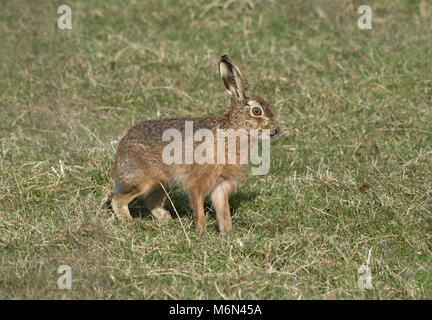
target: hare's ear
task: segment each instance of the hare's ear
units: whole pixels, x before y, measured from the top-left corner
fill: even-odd
[[[239,69],[235,64],[231,58],[226,55],[223,55],[219,64],[219,69],[220,75],[229,94],[234,95],[237,99],[241,101],[245,99],[248,93],[248,86],[247,81]]]

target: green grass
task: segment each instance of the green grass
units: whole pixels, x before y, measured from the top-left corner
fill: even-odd
[[[71,1],[74,29],[66,31],[57,29],[57,8],[63,1],[5,1],[0,12],[0,247],[0,299],[89,299],[93,298],[140,299],[432,299],[432,72],[430,54],[432,50],[432,4],[428,1],[187,1]],[[113,157],[119,139],[132,124],[155,117],[159,109],[162,117],[199,116],[222,113],[229,103],[217,70],[218,58],[226,52],[235,59],[248,77],[253,92],[264,97],[279,115],[283,133],[272,145],[272,166],[267,176],[249,176],[232,198],[233,232],[223,237],[217,230],[214,212],[207,203],[207,233],[199,237],[193,230],[191,211],[182,192],[171,194],[191,242],[190,246],[177,218],[171,224],[157,224],[136,201],[131,211],[137,216],[133,224],[120,224],[104,204],[114,185],[112,173]],[[369,250],[374,289],[358,290],[358,268],[367,262]],[[373,30],[357,29],[357,7],[369,3],[373,12]],[[57,268],[63,264],[71,266],[73,279],[72,290],[57,289]],[[175,215],[168,201],[165,206]],[[367,181],[369,190],[360,187]]]

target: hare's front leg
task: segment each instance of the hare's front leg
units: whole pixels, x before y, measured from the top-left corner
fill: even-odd
[[[195,227],[197,233],[202,233],[205,231],[206,225],[204,209],[204,197],[201,192],[197,191],[189,191],[190,202],[193,210]]]
[[[235,182],[225,181],[218,185],[214,188],[211,194],[212,203],[216,211],[216,216],[220,232],[223,233],[227,232],[231,230],[232,226],[229,204],[228,200],[231,193],[235,190],[236,186]]]

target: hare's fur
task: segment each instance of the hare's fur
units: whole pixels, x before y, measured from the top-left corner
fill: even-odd
[[[161,185],[168,187],[182,187],[187,191],[193,211],[196,230],[202,233],[205,229],[204,198],[209,194],[216,213],[218,225],[221,232],[225,232],[231,230],[231,219],[228,198],[234,192],[241,181],[246,176],[247,166],[239,161],[234,164],[165,164],[162,160],[162,151],[168,142],[162,142],[162,135],[165,130],[175,128],[185,135],[185,121],[193,121],[193,131],[204,128],[210,130],[216,135],[216,129],[270,129],[274,136],[280,128],[271,108],[263,99],[249,94],[247,81],[239,69],[229,57],[225,55],[221,59],[219,66],[221,76],[227,90],[231,95],[231,106],[223,115],[203,118],[182,118],[144,121],[132,127],[120,142],[115,157],[114,172],[116,184],[113,194],[112,207],[121,221],[133,221],[127,205],[137,196],[143,196],[147,207],[155,219],[170,219],[170,214],[163,206],[166,194]],[[250,109],[260,107],[263,114],[255,118]]]

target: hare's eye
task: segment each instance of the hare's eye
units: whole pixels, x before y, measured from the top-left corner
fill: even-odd
[[[252,112],[254,116],[258,116],[262,115],[262,109],[259,107],[254,107],[252,110]]]

